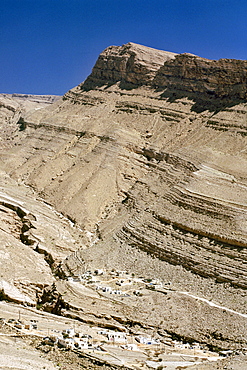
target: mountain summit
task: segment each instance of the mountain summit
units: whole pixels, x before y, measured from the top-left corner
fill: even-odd
[[[104,50],[100,55],[90,75],[83,84],[83,89],[90,89],[94,87],[107,86],[119,82],[121,88],[133,88],[138,86],[145,85],[158,89],[164,89],[169,94],[173,93],[173,96],[181,95],[186,96],[189,94],[199,94],[205,100],[212,98],[218,98],[230,101],[247,98],[246,82],[247,82],[247,61],[227,59],[213,60],[204,59],[189,53],[179,54],[157,50],[131,43],[121,46],[112,46]]]

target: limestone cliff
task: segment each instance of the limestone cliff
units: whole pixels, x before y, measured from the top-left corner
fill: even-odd
[[[164,89],[164,96],[175,98],[183,96],[188,96],[197,103],[194,108],[199,111],[207,109],[213,111],[221,109],[229,104],[234,105],[242,101],[246,101],[247,95],[247,62],[240,60],[223,59],[217,60],[209,60],[187,54],[176,55],[174,60],[166,62],[158,71],[153,81],[153,85],[159,89]]]
[[[150,84],[156,73],[164,63],[166,61],[174,58],[176,54],[175,53],[158,50],[131,43],[121,46],[111,46],[104,50],[100,55],[94,67],[90,76],[86,80],[83,86],[84,89],[88,89],[99,86],[106,85],[110,85],[120,81],[121,86],[128,86],[130,87]]]
[[[112,46],[103,51],[100,55],[90,75],[82,85],[82,89],[89,89],[105,85],[105,87],[118,82],[121,87],[133,88],[142,85],[148,85],[163,92],[163,97],[177,98],[183,96],[188,96],[197,100],[200,98],[207,101],[210,108],[210,100],[220,98],[228,102],[238,102],[247,98],[247,61],[230,59],[210,60],[186,53],[182,54],[178,54],[157,50],[132,43],[121,46]]]
[[[232,291],[232,285],[243,294],[247,286],[247,150],[246,61],[227,60],[211,61],[193,55],[164,52],[130,43],[121,47],[113,46],[103,51],[86,81],[65,94],[63,98],[44,108],[25,113],[15,128],[12,142],[1,150],[1,168],[17,180],[28,185],[81,228],[86,248],[63,260],[64,273],[81,271],[85,263],[92,268],[102,265],[127,269],[160,277],[189,287],[190,291],[215,299],[220,298],[232,308],[246,310]],[[182,333],[185,329],[181,326],[172,330]],[[164,325],[170,327],[169,314]],[[226,338],[227,332],[222,329],[222,335]]]

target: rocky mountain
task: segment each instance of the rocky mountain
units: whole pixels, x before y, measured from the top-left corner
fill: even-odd
[[[77,243],[68,241],[55,265],[60,277],[79,274],[88,269],[102,268],[127,270],[133,273],[161,279],[172,284],[174,291],[173,296],[154,293],[149,302],[130,304],[119,303],[117,308],[111,303],[98,301],[92,306],[89,299],[79,302],[73,294],[62,297],[67,303],[67,314],[79,316],[81,320],[108,323],[113,326],[122,323],[146,327],[183,338],[189,338],[216,346],[246,346],[247,228],[247,144],[246,61],[222,59],[217,61],[209,60],[190,54],[176,54],[129,43],[122,46],[111,46],[101,53],[89,77],[58,100],[40,101],[34,104],[46,104],[40,109],[18,110],[15,97],[2,97],[1,110],[1,135],[0,168],[14,188],[14,181],[19,193],[24,185],[32,189],[33,196],[46,202],[75,225],[70,235]],[[33,235],[36,252],[41,242],[51,255],[59,253],[59,240],[64,238],[59,232],[54,237],[52,249],[49,240]],[[40,301],[47,306],[47,286],[54,286],[52,272],[48,281],[44,280],[45,296],[40,293]],[[185,290],[195,297],[212,300],[227,310],[209,306],[203,301],[181,293]],[[37,227],[39,209],[25,204],[36,219],[33,226]],[[65,282],[56,281],[56,294],[62,294]],[[2,187],[3,192],[9,192],[6,180]],[[17,219],[11,205],[10,218]],[[17,223],[22,228],[23,216]],[[2,206],[6,207],[6,201],[2,200]],[[17,280],[11,283],[20,286]]]

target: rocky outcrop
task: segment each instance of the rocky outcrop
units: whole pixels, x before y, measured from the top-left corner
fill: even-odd
[[[203,108],[213,110],[228,104],[235,104],[240,101],[245,101],[247,97],[247,62],[243,60],[224,59],[216,60],[210,60],[186,53],[182,54],[178,54],[156,50],[132,43],[121,46],[112,46],[103,51],[100,55],[90,75],[81,86],[82,89],[87,90],[103,86],[108,86],[118,83],[121,88],[132,88],[143,85],[151,86],[161,92],[161,97],[166,98],[175,99],[184,96],[188,96],[197,102],[196,110],[203,110]]]
[[[0,172],[1,185],[0,194],[0,266],[1,274],[0,291],[2,291],[0,299],[7,299],[16,302],[26,302],[36,304],[37,295],[41,293],[46,286],[51,285],[54,280],[54,275],[58,275],[59,264],[71,253],[76,250],[75,244],[81,240],[76,238],[76,230],[72,230],[68,221],[40,200],[36,200],[33,192],[32,192],[22,185],[16,183],[7,176]]]
[[[247,61],[227,59],[214,60],[210,60],[187,54],[179,54],[173,60],[167,61],[158,71],[153,81],[153,85],[158,89],[165,89],[164,96],[168,95],[174,98],[181,96],[190,96],[196,100],[201,97],[201,99],[206,100],[206,105],[213,99],[224,99],[226,103],[235,103],[239,101],[246,101],[247,97]],[[211,110],[211,102],[208,106]],[[195,98],[198,93],[199,97]]]
[[[174,58],[176,54],[175,53],[158,50],[132,43],[129,43],[122,46],[110,46],[101,53],[92,71],[92,74],[88,77],[83,85],[83,89],[90,89],[98,86],[109,85],[120,82],[122,87],[127,86],[131,87],[150,84],[155,75],[155,74],[164,63],[166,61]]]

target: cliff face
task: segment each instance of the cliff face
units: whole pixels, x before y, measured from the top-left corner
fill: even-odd
[[[212,61],[186,54],[180,55],[159,51],[130,43],[121,47],[109,47],[101,54],[91,74],[86,81],[70,91],[60,100],[44,108],[25,113],[18,125],[13,126],[13,140],[1,149],[1,168],[17,180],[29,185],[59,211],[68,216],[81,228],[86,248],[67,258],[63,265],[64,271],[77,272],[83,267],[83,260],[92,268],[104,266],[152,275],[188,288],[193,292],[216,300],[220,299],[231,308],[245,311],[240,292],[237,301],[231,285],[241,292],[247,287],[247,151],[246,61],[224,60]],[[199,337],[201,317],[195,312],[195,331]],[[180,325],[176,330],[182,335],[187,329]],[[168,314],[164,326],[169,327],[171,318]],[[227,332],[222,329],[223,337],[227,338]],[[237,334],[232,328],[232,339]],[[213,337],[213,326],[209,335]]]
[[[178,98],[184,96],[188,96],[196,101],[201,100],[206,101],[207,107],[211,109],[212,104],[214,109],[217,102],[222,105],[222,100],[226,103],[236,103],[242,100],[246,100],[247,94],[247,62],[243,60],[233,60],[227,59],[213,60],[209,60],[190,54],[178,54],[156,50],[131,43],[121,46],[112,46],[103,51],[99,57],[90,75],[82,86],[83,90],[101,86],[108,86],[118,82],[121,87],[132,88],[143,85],[147,85],[164,92],[162,97]],[[215,102],[211,102],[212,99],[219,101]]]
[[[125,85],[130,87],[150,84],[156,73],[164,63],[165,61],[173,59],[176,55],[175,53],[158,50],[131,43],[127,44],[122,46],[111,46],[104,50],[100,55],[94,67],[90,76],[88,77],[83,85],[83,88],[88,89],[98,86],[109,85],[120,82],[123,87]]]
[[[174,60],[166,62],[158,71],[153,81],[153,85],[158,88],[165,88],[176,97],[176,93],[181,94],[185,96],[189,93],[196,94],[201,94],[206,101],[212,99],[224,99],[229,102],[236,102],[238,100],[246,100],[247,96],[246,84],[247,82],[247,62],[239,60],[221,59],[217,61],[213,60],[209,60],[186,54],[182,54],[177,56],[176,56]]]

